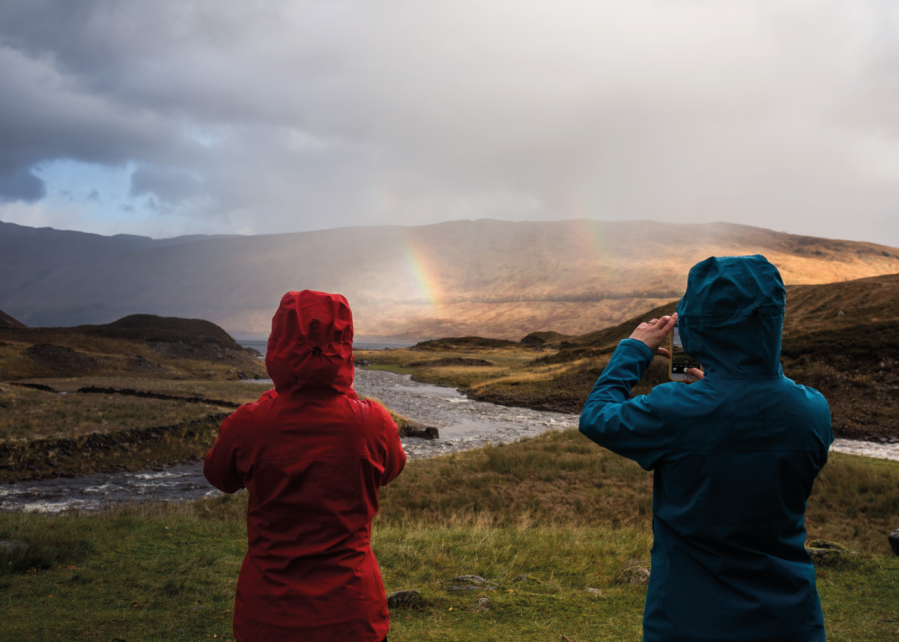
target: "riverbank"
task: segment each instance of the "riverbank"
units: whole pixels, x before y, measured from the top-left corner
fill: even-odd
[[[393,609],[391,641],[536,640],[639,640],[645,586],[618,583],[622,568],[638,560],[648,561],[651,544],[651,473],[584,440],[575,430],[554,431],[519,442],[409,463],[400,478],[380,492],[381,511],[374,524],[373,543],[388,591],[410,589],[422,592],[420,609]],[[124,506],[95,513],[37,514],[0,513],[0,540],[18,540],[31,545],[0,566],[0,613],[8,639],[125,640],[229,640],[235,582],[246,544],[246,494],[194,502]],[[895,578],[899,565],[885,540],[899,511],[899,464],[834,453],[817,481],[807,510],[808,537],[837,540],[856,553],[816,570],[830,640],[881,640],[893,636],[899,591]],[[496,590],[451,591],[442,583],[459,575],[477,575],[497,584]]]
[[[417,381],[456,388],[474,400],[513,407],[578,415],[590,391],[611,357],[615,345],[544,346],[537,344],[504,342],[500,345],[479,342],[474,338],[433,341],[402,350],[358,352],[356,359],[370,368],[411,375]],[[845,370],[820,361],[784,357],[784,374],[799,383],[819,390],[830,403],[834,433],[839,438],[874,442],[880,444],[899,444],[899,367],[887,357],[867,371]],[[657,358],[632,390],[633,395],[649,394],[654,386],[670,383],[665,359]]]
[[[216,382],[155,379],[87,377],[0,383],[0,434],[9,437],[0,441],[0,483],[27,482],[110,473],[158,470],[163,468],[201,461],[215,441],[220,423],[241,404],[254,401],[271,386],[271,381]],[[402,433],[422,427],[399,414],[391,412]],[[446,442],[435,443],[430,448],[436,453],[449,452]],[[175,422],[160,426],[167,419]]]
[[[0,487],[0,510],[33,511],[98,510],[109,504],[136,499],[143,501],[187,501],[218,493],[209,487],[202,474],[201,461],[216,438],[219,422],[226,416],[223,412],[203,422],[82,436],[77,440],[64,438],[0,444],[1,479],[17,482]],[[432,458],[515,441],[553,431],[563,431],[577,427],[576,415],[503,406],[475,401],[454,389],[416,382],[408,376],[381,370],[359,369],[356,380],[357,390],[401,412],[392,414],[400,427],[436,427],[439,439],[400,438],[409,460]],[[899,461],[899,445],[837,439],[831,451]],[[269,387],[264,383],[229,384],[251,390]],[[249,393],[239,389],[224,395],[232,399]],[[203,393],[191,384],[184,389]]]

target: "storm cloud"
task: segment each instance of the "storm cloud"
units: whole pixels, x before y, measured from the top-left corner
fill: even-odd
[[[206,0],[0,2],[0,219],[32,224],[70,220],[80,229],[165,235],[192,232],[266,233],[363,224],[421,224],[461,218],[652,220],[680,222],[733,221],[791,232],[899,244],[899,8],[887,1],[822,3],[794,0],[719,3],[702,1],[416,2],[411,0],[256,3]],[[70,183],[106,168],[128,184],[83,184],[83,192],[100,196],[61,203],[57,164],[66,163]]]

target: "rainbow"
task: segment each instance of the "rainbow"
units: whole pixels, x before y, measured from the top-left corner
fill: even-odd
[[[437,310],[441,306],[443,293],[439,280],[439,272],[433,262],[416,242],[412,236],[411,231],[407,229],[404,236],[405,256],[407,265],[418,292],[418,297],[424,299],[430,307]]]

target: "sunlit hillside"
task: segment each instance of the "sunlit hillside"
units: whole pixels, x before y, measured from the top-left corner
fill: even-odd
[[[778,266],[788,284],[821,284],[899,272],[899,249],[871,244],[798,236],[735,224],[679,225],[650,222],[508,222],[481,219],[415,227],[386,226],[251,237],[199,237],[161,241],[131,237],[109,237],[0,225],[0,265],[5,277],[0,287],[0,307],[28,325],[66,325],[107,322],[135,312],[208,319],[233,332],[268,332],[271,316],[284,292],[306,288],[346,294],[354,310],[358,334],[426,337],[476,334],[517,339],[533,331],[552,330],[573,335],[614,324],[681,296],[689,267],[708,256],[762,253]]]

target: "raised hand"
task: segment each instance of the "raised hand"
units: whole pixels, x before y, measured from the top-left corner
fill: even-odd
[[[649,322],[641,323],[632,334],[630,338],[638,340],[642,342],[656,354],[670,359],[670,352],[661,346],[676,323],[677,321],[677,314],[670,316],[664,316],[659,319],[653,319]]]

